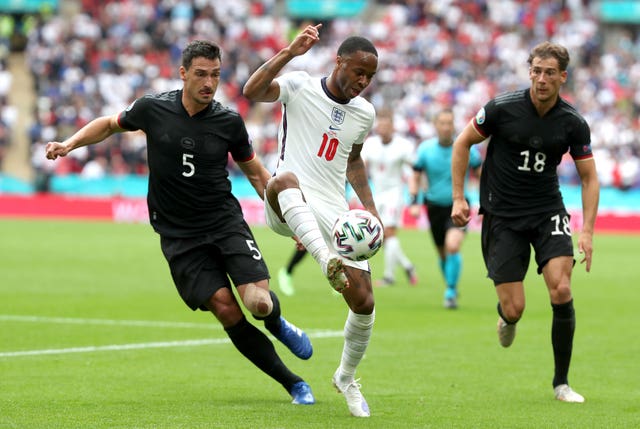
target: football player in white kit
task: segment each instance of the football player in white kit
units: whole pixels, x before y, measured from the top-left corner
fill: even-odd
[[[406,274],[411,285],[417,285],[417,275],[413,264],[404,253],[397,235],[397,230],[400,225],[404,206],[405,171],[411,167],[413,163],[415,145],[410,140],[395,132],[393,117],[393,112],[389,109],[382,109],[377,116],[376,133],[368,138],[365,142],[362,155],[373,186],[375,204],[380,214],[384,227],[384,274],[382,279],[376,282],[376,286],[392,286],[395,282],[395,270],[398,265],[402,267]]]
[[[361,393],[355,373],[369,343],[375,316],[370,269],[367,261],[357,262],[340,259],[328,246],[331,228],[338,216],[349,208],[346,198],[346,180],[350,184],[366,210],[379,218],[373,199],[361,153],[363,143],[372,128],[375,117],[375,107],[359,95],[370,83],[377,70],[379,56],[371,41],[361,37],[349,37],[339,46],[334,69],[328,77],[314,78],[301,71],[285,73],[276,77],[287,63],[297,56],[304,54],[319,41],[319,34],[322,24],[306,26],[287,47],[280,51],[253,73],[244,86],[243,95],[254,101],[281,102],[283,116],[279,132],[279,161],[274,175],[267,184],[265,203],[265,213],[268,225],[277,233],[298,238],[318,263],[334,289],[341,292],[349,308],[344,330],[344,344],[340,364],[333,377],[334,387],[345,396],[350,413],[358,417],[368,417],[370,413],[367,403]]]

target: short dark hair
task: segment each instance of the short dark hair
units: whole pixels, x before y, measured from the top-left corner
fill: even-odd
[[[449,115],[454,115],[452,108],[448,107],[444,107],[446,108],[443,108],[436,113],[434,117],[434,121],[437,121],[442,115],[451,114]]]
[[[560,71],[566,71],[570,61],[570,57],[568,51],[564,46],[546,41],[535,46],[530,53],[528,60],[528,64],[531,65],[534,58],[546,59],[552,57],[558,61]]]
[[[189,43],[182,52],[182,65],[187,71],[190,67],[194,58],[202,57],[211,60],[217,59],[221,61],[221,50],[219,46],[212,42],[204,40],[194,40]]]
[[[357,36],[351,36],[344,40],[339,47],[337,52],[338,56],[347,55],[352,54],[358,51],[362,51],[371,53],[378,57],[378,53],[375,47],[372,42],[367,39],[363,37]]]

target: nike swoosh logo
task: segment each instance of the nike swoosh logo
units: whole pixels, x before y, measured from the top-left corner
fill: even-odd
[[[337,131],[341,129],[339,127],[335,127],[332,125],[330,125],[329,128],[330,130]]]

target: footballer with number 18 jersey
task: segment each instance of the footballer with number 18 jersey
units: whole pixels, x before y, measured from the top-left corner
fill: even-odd
[[[525,310],[525,295],[524,282],[533,249],[538,274],[542,274],[549,296],[552,312],[551,335],[554,362],[553,391],[556,399],[567,402],[580,403],[586,399],[569,385],[568,375],[572,354],[576,318],[571,287],[572,270],[575,262],[570,217],[564,205],[560,190],[557,168],[564,154],[570,152],[580,179],[582,202],[582,227],[577,240],[578,251],[584,255],[581,262],[586,264],[586,271],[590,272],[593,249],[593,236],[599,199],[599,183],[594,159],[591,151],[589,126],[577,110],[560,97],[560,88],[568,79],[569,52],[564,46],[547,41],[534,46],[528,57],[530,88],[500,95],[489,101],[468,124],[454,143],[452,163],[453,197],[452,219],[458,225],[465,225],[469,220],[469,207],[464,198],[464,174],[468,165],[470,147],[489,138],[480,183],[480,209],[484,214],[482,222],[481,247],[489,278],[493,281],[498,300],[497,311],[498,315],[497,332],[500,345],[509,348],[515,339],[516,327]]]

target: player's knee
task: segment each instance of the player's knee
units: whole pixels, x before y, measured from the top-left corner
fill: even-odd
[[[259,317],[266,317],[273,311],[273,303],[268,290],[256,286],[255,283],[250,283],[246,285],[243,297],[243,302],[248,311],[253,315]]]
[[[504,319],[510,322],[515,322],[519,320],[522,316],[525,307],[524,303],[517,302],[512,302],[501,305],[502,315]]]
[[[299,188],[299,182],[297,178],[293,173],[289,172],[284,172],[273,177],[269,180],[267,185],[268,191],[272,191],[278,193],[286,189],[293,188]]]
[[[375,305],[373,294],[369,293],[369,294],[348,298],[347,301],[349,307],[354,313],[359,314],[370,314],[374,311]]]
[[[566,282],[561,282],[555,287],[550,289],[550,294],[551,302],[566,302],[571,299],[572,296],[570,284],[567,280]]]
[[[212,312],[222,325],[226,327],[235,325],[243,316],[242,311],[230,290],[226,288],[222,288],[209,298],[209,299],[204,305],[208,310]]]

